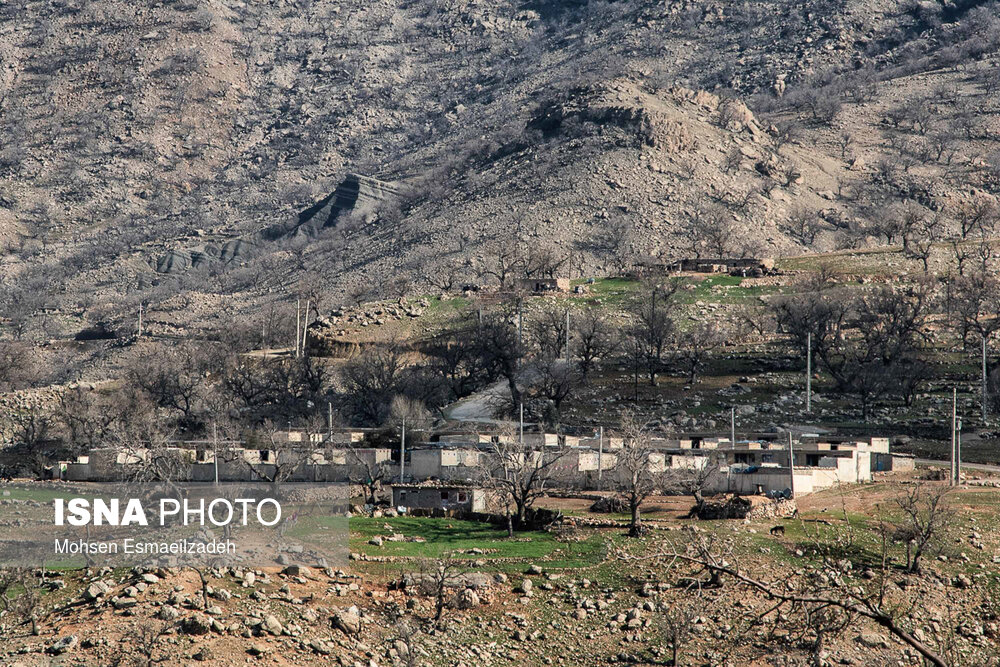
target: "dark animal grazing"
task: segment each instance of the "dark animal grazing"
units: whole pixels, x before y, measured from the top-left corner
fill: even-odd
[[[785,535],[785,527],[782,525],[772,526],[769,531],[771,535]]]

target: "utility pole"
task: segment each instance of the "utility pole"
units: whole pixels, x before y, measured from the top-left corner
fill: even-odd
[[[788,438],[789,461],[790,475],[790,488],[791,498],[795,497],[794,463],[793,435],[791,431],[788,431]]]
[[[301,344],[302,355],[305,356],[306,348],[306,343],[308,320],[310,305],[310,300],[307,300],[306,303],[305,311],[303,315],[302,329]]]
[[[332,442],[333,420],[333,415],[332,402],[328,402],[328,441]]]
[[[520,349],[523,345],[523,300],[520,296],[518,299],[518,345]]]
[[[599,444],[598,467],[598,490],[602,490],[603,464],[603,442],[604,428],[602,425],[599,429]]]
[[[730,437],[731,445],[735,445],[736,440],[735,437],[735,408],[734,405],[731,409],[731,420]]]
[[[959,418],[955,441],[955,485],[958,486],[962,484],[962,420]]]
[[[138,314],[137,337],[142,337],[142,325],[143,307],[141,301],[139,304]]]
[[[301,321],[300,322],[301,317],[300,310],[301,303],[300,299],[297,299],[296,310],[296,328],[295,333],[294,356],[297,358],[299,355],[299,340]]]
[[[570,357],[570,313],[567,307],[565,317],[566,318],[565,325],[565,359],[568,361]]]
[[[987,343],[985,333],[982,337],[982,354],[981,361],[982,365],[981,374],[981,402],[982,418],[985,425],[987,417]]]
[[[806,400],[807,398],[806,413],[811,412],[811,336],[811,332],[807,332],[807,361],[806,384]]]
[[[957,423],[957,388],[953,388],[953,404],[952,415],[951,438],[951,455],[950,478],[950,484],[954,487],[956,478],[957,431],[956,429]]]
[[[524,408],[523,401],[520,405],[519,431],[519,442],[521,447],[523,448],[524,440],[523,441],[524,429]]]
[[[402,426],[400,450],[400,484],[404,483],[405,450],[405,439],[406,435],[405,424],[405,416],[402,419]]]

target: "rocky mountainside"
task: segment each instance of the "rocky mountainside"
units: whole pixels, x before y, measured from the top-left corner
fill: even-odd
[[[133,314],[140,302],[178,325],[215,322],[222,306],[248,312],[322,285],[330,299],[389,298],[467,283],[488,284],[508,274],[510,262],[572,275],[615,271],[644,255],[780,254],[872,242],[880,237],[879,212],[902,206],[952,214],[971,193],[989,194],[996,184],[996,3],[965,0],[950,3],[871,1],[640,2],[423,0],[419,2],[172,0],[153,4],[100,0],[13,0],[0,7],[0,218],[7,303],[62,314],[49,324],[66,327]],[[342,204],[350,173],[380,193],[359,211]]]

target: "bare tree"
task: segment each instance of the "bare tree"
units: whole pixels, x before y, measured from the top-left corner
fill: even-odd
[[[520,381],[522,361],[524,357],[524,347],[521,340],[521,336],[515,324],[517,316],[509,307],[483,317],[483,321],[477,330],[477,352],[481,357],[480,364],[484,367],[495,369],[495,375],[507,381],[512,409],[516,410],[523,402]]]
[[[736,252],[744,231],[733,221],[733,214],[720,204],[714,203],[697,202],[689,210],[689,217],[685,231],[691,250],[696,257],[710,256],[716,258],[725,258]]]
[[[503,433],[491,444],[489,452],[480,458],[479,474],[482,484],[496,494],[500,502],[508,508],[508,531],[523,527],[536,500],[545,494],[546,488],[556,478],[559,461],[567,454],[564,447],[545,447],[535,448],[512,433]]]
[[[651,435],[632,413],[627,413],[622,416],[621,425],[622,448],[616,452],[615,482],[619,493],[624,499],[630,513],[629,536],[636,537],[641,536],[640,510],[641,504],[659,488],[663,481],[663,469],[656,461],[656,453],[653,448]]]
[[[257,437],[263,436],[266,449],[260,449],[260,459],[244,459],[243,464],[257,479],[273,485],[279,485],[287,482],[311,460],[314,447],[308,432],[296,434],[288,430],[282,429],[269,422],[265,422],[258,431]],[[296,435],[300,435],[301,441],[293,439]]]
[[[533,389],[542,397],[548,401],[551,409],[546,411],[546,421],[550,424],[558,423],[563,403],[575,393],[583,383],[583,375],[577,366],[569,361],[553,357],[549,355],[544,355],[536,359],[532,368],[534,375],[532,383]]]
[[[451,292],[454,288],[460,276],[460,266],[455,262],[449,261],[441,266],[434,268],[429,268],[426,273],[425,279],[429,285],[443,292]]]
[[[867,581],[839,576],[838,570],[829,557],[824,556],[815,567],[811,565],[790,576],[785,573],[771,579],[752,576],[745,571],[731,541],[725,542],[714,535],[689,533],[685,543],[670,543],[642,556],[621,556],[625,560],[655,560],[669,563],[671,568],[694,568],[694,572],[684,577],[686,581],[706,572],[710,581],[703,585],[724,586],[730,581],[744,594],[758,594],[768,601],[767,614],[789,623],[816,623],[808,619],[818,614],[835,614],[822,620],[825,630],[834,632],[847,626],[850,619],[863,618],[873,622],[916,651],[930,664],[936,667],[948,667],[946,660],[936,651],[906,628],[909,607],[897,604],[890,596],[891,579],[887,543],[883,540],[877,568],[873,568],[873,576]]]
[[[594,241],[595,249],[613,265],[618,275],[623,275],[631,265],[634,260],[634,254],[630,251],[629,242],[632,231],[631,221],[622,216],[612,218],[601,225]]]
[[[29,453],[36,452],[43,443],[49,440],[54,422],[52,413],[37,400],[30,401],[29,405],[18,409],[13,409],[6,411],[3,417],[3,421],[14,445]]]
[[[790,211],[787,225],[790,232],[793,237],[804,245],[812,245],[815,241],[817,235],[821,228],[816,212],[809,209],[803,206],[796,206]]]
[[[674,331],[673,309],[677,286],[674,282],[663,284],[656,282],[648,282],[638,290],[630,308],[633,321],[629,334],[643,354],[650,385],[655,387],[657,374],[662,366],[663,358]]]
[[[727,340],[727,332],[715,322],[707,321],[697,321],[683,328],[678,327],[673,338],[673,358],[678,367],[685,373],[688,384],[694,384],[708,357]]]
[[[775,124],[776,131],[773,134],[773,141],[775,154],[780,153],[782,147],[787,144],[797,142],[802,134],[802,127],[797,119],[788,119]]]
[[[554,278],[570,258],[566,255],[561,254],[549,245],[534,245],[528,245],[528,251],[522,262],[522,271],[525,278],[541,277]]]
[[[170,635],[174,626],[168,622],[145,622],[137,625],[130,634],[131,640],[127,645],[127,649],[130,659],[130,664],[136,667],[151,667],[169,659],[164,655],[159,655],[166,637]],[[201,576],[201,568],[192,568],[197,570]]]
[[[841,159],[846,160],[848,152],[855,142],[855,139],[852,133],[847,130],[842,130],[837,137],[837,143],[840,149]]]
[[[955,278],[948,282],[946,304],[951,316],[950,321],[964,344],[968,345],[970,334],[974,334],[979,339],[989,341],[996,332],[1000,330],[1000,281],[991,275],[978,272]]]
[[[906,570],[912,573],[920,572],[920,559],[928,550],[940,548],[946,540],[954,513],[947,502],[947,495],[950,490],[946,485],[931,489],[924,485],[913,485],[894,498],[894,502],[902,513],[901,519],[891,523],[893,539],[904,544],[906,548]]]
[[[44,378],[44,369],[29,343],[17,341],[0,341],[0,390],[9,391],[27,388],[37,384]]]
[[[397,345],[370,347],[343,366],[342,373],[342,381],[344,386],[348,412],[359,422],[370,424],[381,424],[386,418],[392,399],[403,392],[407,365],[404,356],[403,350]]]
[[[370,453],[361,453],[359,445],[351,444],[348,448],[348,462],[352,484],[356,484],[362,487],[365,493],[366,504],[371,506],[373,514],[378,503],[378,496],[386,480],[391,478],[392,466],[389,461],[377,461],[375,456]]]
[[[898,381],[900,374],[919,366],[909,363],[916,358],[926,337],[925,325],[932,308],[934,293],[930,281],[922,281],[902,290],[887,286],[858,295],[851,295],[843,290],[822,288],[813,292],[777,299],[772,302],[780,328],[791,335],[795,345],[805,353],[807,340],[811,340],[814,356],[836,382],[839,390],[856,394],[861,400],[863,417],[867,418],[873,398]]]
[[[910,229],[906,233],[906,241],[904,245],[904,251],[909,257],[921,260],[924,274],[929,273],[929,260],[935,245],[939,240],[941,228],[941,219],[936,216],[923,217]]]
[[[452,558],[445,558],[432,561],[422,561],[421,566],[419,590],[423,594],[433,598],[435,611],[432,620],[434,626],[440,628],[451,596],[452,589],[461,579],[462,574],[459,562]]]
[[[130,384],[143,390],[162,408],[178,415],[182,428],[193,428],[200,423],[206,379],[211,371],[221,365],[217,357],[204,348],[191,345],[182,345],[177,347],[161,349],[134,361],[125,372]]]
[[[965,275],[965,264],[974,256],[974,248],[972,243],[963,241],[960,237],[951,239],[951,246],[956,262],[956,266],[959,276]]]
[[[711,488],[711,483],[720,470],[719,465],[702,458],[691,458],[691,464],[685,467],[668,470],[664,484],[665,491],[689,495],[693,498],[694,503],[688,515],[689,518],[701,517],[705,502],[705,495]]]
[[[961,239],[966,240],[971,236],[991,234],[1000,219],[1000,208],[991,197],[983,196],[977,196],[970,201],[958,206],[954,212],[954,217],[958,225]]]
[[[530,326],[531,337],[537,347],[538,356],[556,358],[563,356],[567,340],[567,313],[566,309],[555,304],[550,304],[545,306],[538,312],[534,314]]]
[[[669,647],[671,659],[670,663],[672,667],[681,667],[684,663],[684,650],[692,638],[695,619],[698,615],[696,604],[700,599],[700,591],[694,590],[686,590],[683,596],[673,602],[662,614],[663,636]]]
[[[597,362],[612,354],[618,346],[618,338],[619,334],[616,327],[607,316],[597,308],[589,308],[574,318],[576,325],[573,338],[575,342],[574,349],[581,373],[585,381]]]
[[[67,439],[72,448],[83,451],[98,447],[106,442],[113,430],[113,425],[121,419],[120,404],[121,397],[119,393],[107,393],[76,388],[67,390],[60,395],[56,418],[64,427]]]
[[[504,243],[489,259],[482,269],[482,275],[491,276],[497,280],[500,289],[504,289],[510,286],[512,279],[521,263],[519,251],[510,243]]]
[[[29,568],[0,568],[0,633],[26,624],[30,626],[31,635],[39,635],[39,623],[42,619],[40,580]]]
[[[445,336],[436,339],[423,350],[431,358],[426,368],[446,389],[451,400],[458,400],[496,381],[500,376],[499,368],[493,364],[494,358],[492,354],[486,354],[481,347],[483,342],[474,326],[460,327]]]
[[[723,164],[723,171],[728,174],[738,171],[742,165],[744,158],[742,151],[738,147],[734,147],[726,153]]]

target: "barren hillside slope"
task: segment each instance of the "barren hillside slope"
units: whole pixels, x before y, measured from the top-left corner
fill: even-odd
[[[56,309],[55,325],[71,332],[84,321],[119,320],[138,306],[178,310],[174,295],[186,294],[178,324],[209,323],[223,300],[249,311],[320,281],[333,300],[425,292],[441,285],[492,282],[514,252],[522,264],[576,275],[616,271],[639,257],[726,253],[774,255],[868,243],[880,237],[880,213],[904,206],[951,214],[972,189],[992,190],[996,183],[996,4],[969,0],[950,4],[895,2],[634,2],[316,1],[249,3],[227,0],[175,0],[151,5],[102,0],[19,1],[0,7],[0,224],[8,302]],[[401,196],[364,215],[347,215],[315,234],[267,235],[334,191],[348,172],[403,183]]]

